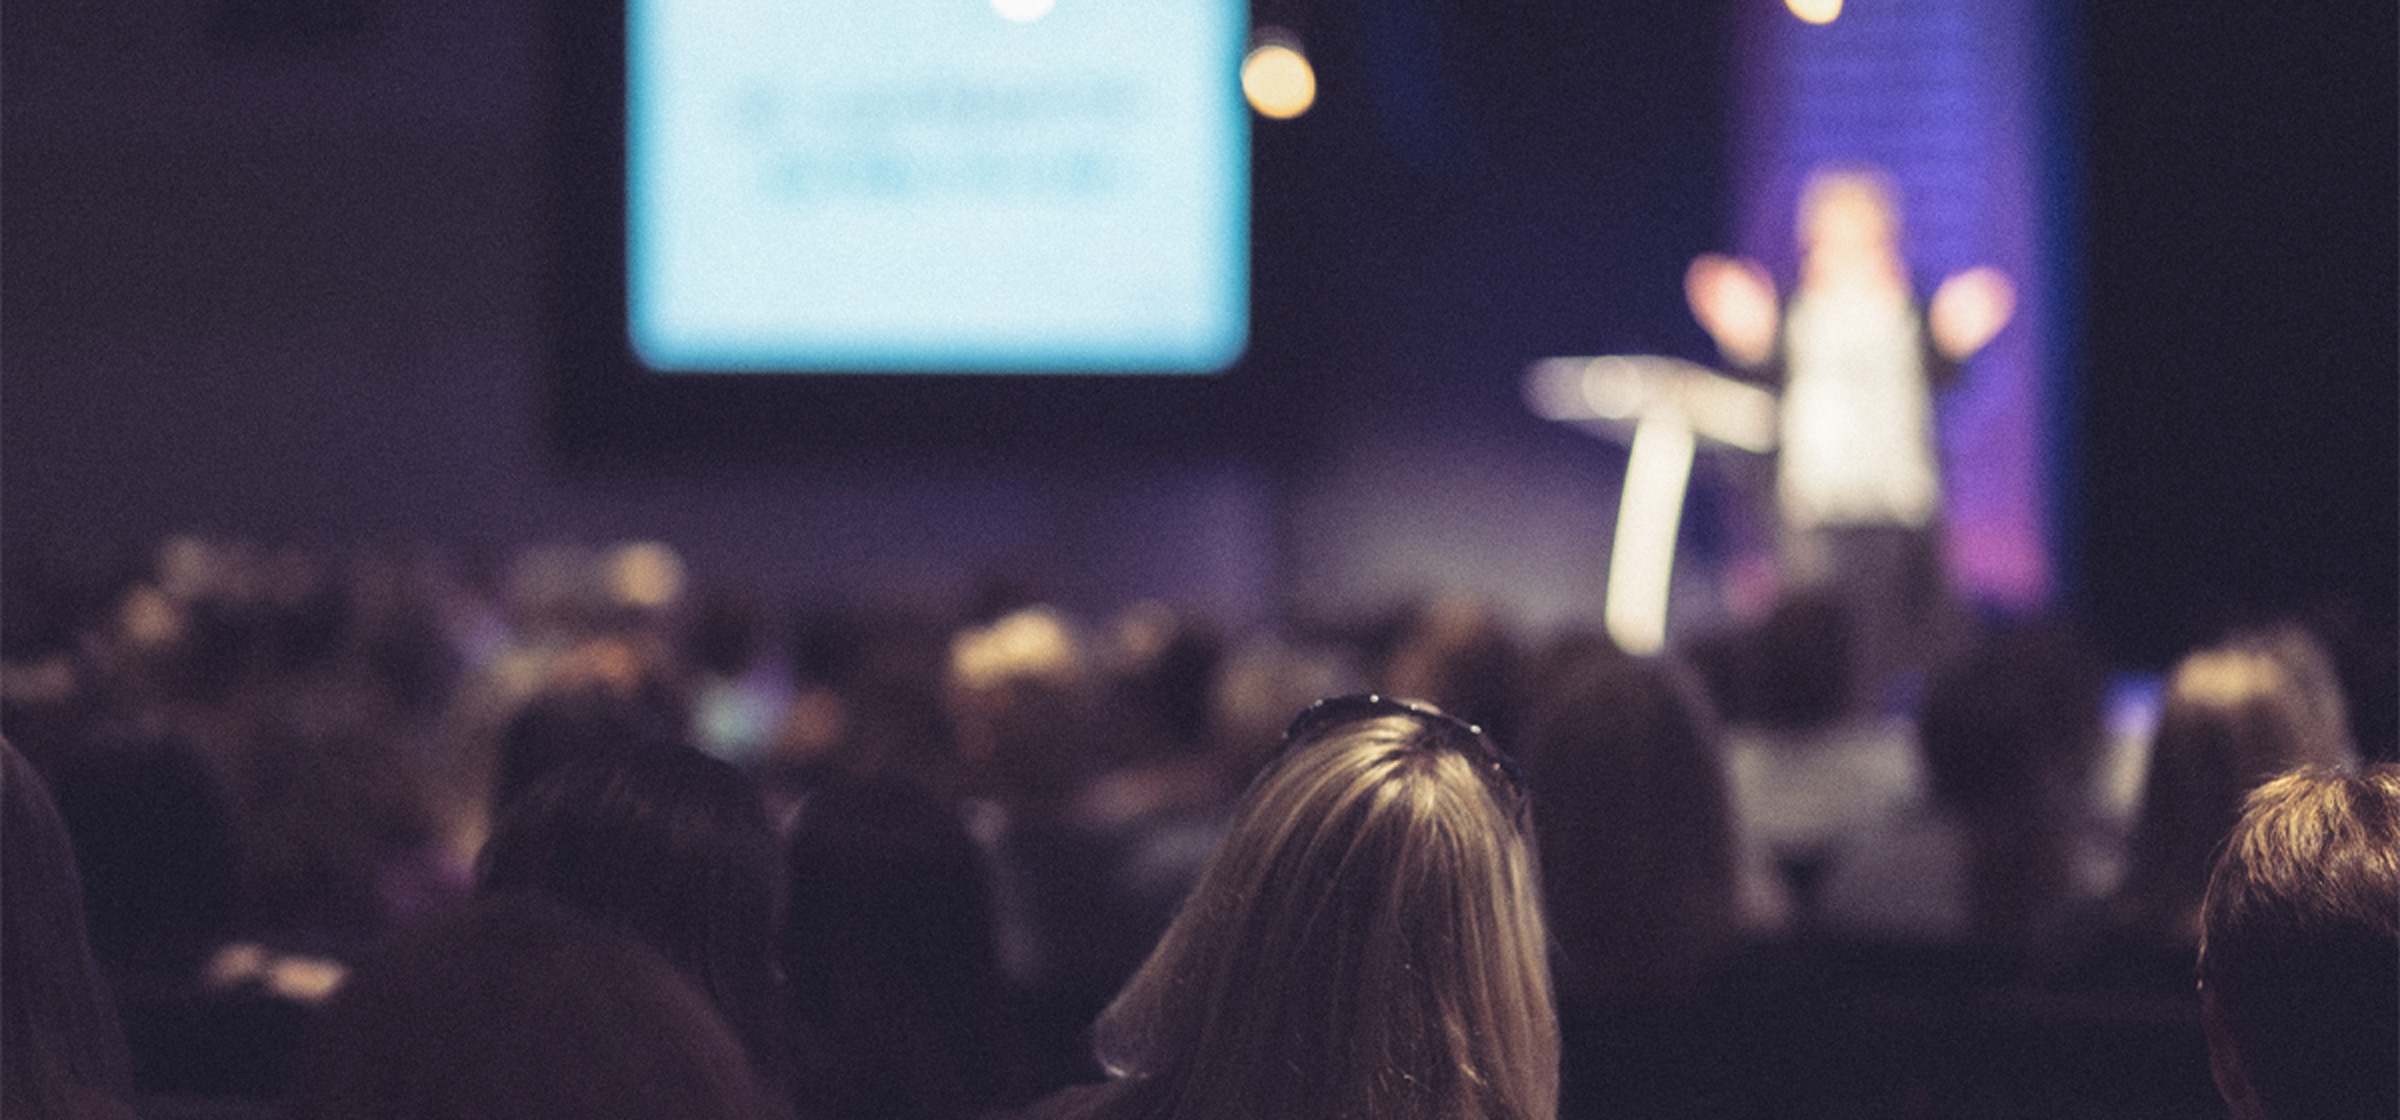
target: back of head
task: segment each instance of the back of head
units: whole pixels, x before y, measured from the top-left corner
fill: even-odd
[[[654,947],[707,993],[763,1061],[780,1050],[773,1030],[772,929],[777,855],[772,827],[751,782],[730,764],[681,746],[562,765],[533,784],[510,807],[480,855],[479,884],[482,890],[541,892]]]
[[[1036,817],[1058,810],[1084,780],[1092,709],[1090,670],[1083,640],[1062,614],[1047,607],[1028,607],[1004,615],[987,625],[963,629],[953,637],[944,694],[945,707],[950,712],[961,766],[980,789]]]
[[[324,1009],[296,1074],[287,1114],[297,1120],[329,1116],[353,1120],[545,1120],[549,1118],[769,1118],[787,1115],[756,1079],[737,1040],[705,1000],[656,954],[547,902],[523,895],[480,897],[407,933],[364,961]]]
[[[0,740],[0,850],[6,854],[5,874],[0,874],[0,1097],[8,1114],[72,1115],[77,1102],[96,1095],[123,1098],[130,1092],[127,1052],[109,997],[87,943],[74,857],[65,829],[41,779],[12,745]]]
[[[234,820],[218,773],[181,737],[101,732],[59,772],[53,789],[58,809],[74,839],[93,949],[113,977],[171,986],[191,980],[203,962],[232,933],[240,911],[240,857]]]
[[[2169,679],[2155,736],[2140,818],[2131,843],[2126,899],[2137,921],[2190,938],[2211,856],[2236,819],[2244,794],[2275,774],[2303,765],[2344,767],[2356,762],[2356,751],[2340,724],[2325,717],[2329,706],[2340,703],[2321,694],[2326,682],[2295,659],[2293,634],[2268,644],[2247,637],[2196,652],[2179,663]]]
[[[2226,1054],[2217,1052],[2221,1084],[2239,1108],[2245,1088],[2263,1116],[2275,1119],[2388,1118],[2400,1113],[2400,766],[2382,763],[2356,775],[2312,767],[2275,779],[2253,791],[2210,880],[2204,908],[2200,968],[2212,1023],[2212,1051],[2229,1048],[2240,1073],[2228,1084]]]
[[[657,751],[681,744],[687,719],[679,701],[654,679],[643,677],[631,681],[577,680],[554,686],[528,700],[510,719],[504,731],[491,800],[494,816],[504,813],[514,799],[549,771],[568,763]]]
[[[1514,742],[1526,657],[1492,605],[1463,597],[1443,597],[1430,601],[1406,621],[1381,675],[1382,687],[1392,694],[1421,697]]]
[[[1937,673],[1928,690],[1919,719],[1919,744],[1933,798],[1964,826],[1969,846],[1969,929],[1974,939],[1998,945],[2022,944],[2038,935],[2077,895],[2072,866],[2074,836],[2086,824],[2089,787],[2103,732],[2103,672],[2070,632],[2047,624],[2005,628]]]
[[[1017,1066],[1005,1022],[984,856],[951,806],[918,786],[891,779],[833,779],[809,794],[786,847],[786,912],[778,938],[796,1054],[796,1083],[822,1102],[828,1115],[931,1118],[975,1116],[1012,1102]]]
[[[1098,1056],[1161,1116],[1549,1118],[1556,1109],[1558,1045],[1536,863],[1515,782],[1461,724],[1400,711],[1362,715],[1298,734],[1246,794],[1229,833],[1159,945],[1095,1026]]]
[[[2101,743],[2104,675],[2098,664],[2067,630],[2038,624],[1999,631],[1973,651],[1939,671],[1931,683],[1920,716],[1920,743],[1933,795],[1944,804],[1971,816],[2058,812],[2079,804]]]
[[[1559,942],[1559,985],[1562,1001],[1673,996],[1698,978],[1736,936],[1734,853],[1725,779],[1715,721],[1696,682],[1669,663],[1607,654],[1584,662],[1537,704],[1522,755],[1543,823],[1540,844],[1550,922]]]
[[[1852,713],[1856,689],[1854,622],[1844,601],[1828,593],[1804,591],[1779,601],[1751,638],[1750,705],[1761,724],[1780,731],[1806,731],[1830,725]]]

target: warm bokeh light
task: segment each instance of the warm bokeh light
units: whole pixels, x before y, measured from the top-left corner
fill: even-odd
[[[1786,0],[1787,6],[1796,17],[1811,24],[1828,24],[1840,15],[1844,0]]]
[[[682,597],[686,583],[685,567],[678,554],[670,546],[655,542],[629,542],[614,547],[604,560],[611,600],[619,604],[642,609],[658,609],[672,605]]]
[[[1289,119],[1304,113],[1313,103],[1317,86],[1312,67],[1293,39],[1263,37],[1244,61],[1241,72],[1241,85],[1251,107],[1261,115],[1273,119]]]
[[[1041,19],[1054,8],[1054,0],[990,0],[996,13],[1011,22],[1028,23]]]

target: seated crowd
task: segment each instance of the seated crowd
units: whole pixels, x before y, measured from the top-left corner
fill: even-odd
[[[477,576],[432,555],[347,556],[180,537],[120,573],[13,572],[0,667],[6,813],[1,1111],[10,1116],[307,1117],[731,1116],[824,1120],[1114,1120],[1119,1117],[1912,1117],[2393,1116],[2400,784],[2391,742],[2358,743],[2334,660],[2296,624],[2241,630],[2187,655],[2159,685],[2154,724],[2119,726],[2106,673],[2072,630],[2052,622],[1992,622],[1915,681],[1870,692],[1853,677],[1841,614],[1797,597],[1755,624],[1665,656],[1629,657],[1595,631],[1523,637],[1491,610],[1448,598],[1365,621],[1298,620],[1250,634],[1144,603],[1093,626],[1005,589],[962,608],[812,608],[781,620],[740,590],[689,590],[678,558],[658,545],[530,551]]]

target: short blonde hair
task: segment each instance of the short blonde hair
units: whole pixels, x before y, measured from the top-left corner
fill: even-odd
[[[1342,723],[1292,743],[1246,792],[1228,835],[1156,949],[1095,1024],[1097,1056],[1149,1115],[1189,1120],[1213,1117],[1364,1117],[1439,1120],[1551,1120],[1557,1108],[1558,1039],[1536,860],[1519,798],[1450,726],[1417,714],[1387,714]]]

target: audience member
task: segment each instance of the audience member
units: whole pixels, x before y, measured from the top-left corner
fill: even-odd
[[[1720,734],[1697,682],[1675,661],[1633,658],[1601,647],[1546,675],[1545,694],[1535,700],[1522,756],[1542,826],[1539,847],[1555,955],[1564,1052],[1561,1085],[1563,1115],[1725,1115],[1745,1088],[1724,1074],[1733,1049],[1721,982],[1737,951],[1781,922],[1786,899],[1762,853],[1738,838],[1729,806]]]
[[[1155,951],[1095,1023],[1095,1052],[1111,1080],[1064,1091],[1034,1106],[1030,1117],[1520,1118],[1546,1120],[1557,1112],[1558,1044],[1531,824],[1515,766],[1482,733],[1431,708],[1372,697],[1349,697],[1312,706],[1293,724],[1285,751],[1247,792],[1223,845]]]
[[[779,939],[800,1115],[817,1120],[968,1120],[1023,1101],[1025,1057],[1007,1011],[995,950],[991,894],[981,853],[952,806],[919,787],[898,779],[834,778],[812,792],[800,809],[787,846],[785,908]]]
[[[681,1117],[691,1120],[778,1120],[790,1112],[757,1078],[738,1039],[707,1000],[655,951],[534,896],[495,894],[472,899],[409,930],[359,965],[348,984],[330,1001],[301,1062],[285,1114],[293,1120],[529,1120]]]
[[[12,745],[0,742],[0,850],[6,851],[6,873],[0,876],[0,1114],[67,1120],[128,1120],[133,1116],[129,1059],[115,1012],[88,943],[73,851],[67,832],[39,776]]]
[[[665,743],[653,749],[608,753],[557,767],[526,788],[507,809],[480,857],[479,886],[485,892],[541,892],[657,950],[711,1000],[764,1072],[776,1077],[784,1051],[777,1007],[773,939],[777,857],[775,835],[752,783],[732,766],[689,747]]]
[[[662,750],[685,742],[687,715],[680,699],[652,673],[626,668],[632,678],[617,678],[618,667],[593,669],[611,675],[600,680],[578,674],[558,680],[527,700],[507,722],[500,745],[489,808],[495,821],[514,799],[551,770],[571,762]],[[610,644],[586,648],[594,661],[614,662],[618,656],[607,651]]]
[[[468,870],[442,852],[414,759],[395,741],[364,727],[302,727],[282,719],[263,720],[231,768],[237,811],[245,937],[275,951],[304,953],[337,961],[349,959],[385,932],[464,892]]]
[[[2092,771],[2102,742],[2103,674],[2072,633],[2053,624],[2009,626],[1986,637],[1975,650],[1938,670],[1921,708],[1917,739],[1927,783],[1926,794],[1860,834],[1835,857],[1819,897],[1818,924],[1829,932],[1881,940],[1978,945],[2015,952],[2052,933],[2070,911],[2099,893],[2082,857],[2097,831],[2090,816]]]
[[[1727,727],[1727,771],[1741,833],[1762,847],[1784,879],[1792,900],[1792,923],[1801,929],[1812,925],[1820,886],[1840,853],[1855,846],[1863,833],[1920,797],[1923,780],[1907,717],[1874,711],[1862,705],[1856,680],[1851,621],[1843,603],[1829,594],[1800,594],[1781,600],[1748,638],[1741,661],[1746,668],[1741,707],[1751,718]]]
[[[932,609],[881,607],[807,612],[796,625],[791,641],[795,693],[768,756],[760,763],[761,780],[777,803],[788,808],[814,783],[830,775],[898,775],[949,794],[962,789],[959,754],[944,699],[951,632],[945,614]]]
[[[1392,695],[1420,697],[1482,727],[1503,742],[1517,742],[1519,710],[1524,702],[1525,655],[1493,606],[1462,596],[1437,597],[1406,617],[1396,641],[1377,676],[1379,688]]]
[[[1039,1084],[1061,1083],[1085,1069],[1078,1034],[1140,957],[1139,941],[1128,944],[1124,894],[1114,889],[1115,871],[1124,858],[1123,839],[1079,815],[1095,766],[1095,705],[1091,667],[1082,635],[1055,608],[1024,607],[954,635],[945,694],[969,796],[963,804],[969,828],[991,860],[1000,964],[1013,992],[1026,1004]]]
[[[2152,747],[2141,807],[2129,845],[2126,875],[2093,939],[2056,963],[2057,981],[2069,985],[2180,990],[2188,981],[2188,965],[2200,933],[2200,908],[2213,855],[2231,829],[2246,793],[2271,776],[2301,765],[2345,767],[2356,764],[2355,750],[2339,717],[2340,701],[2306,637],[2296,631],[2280,631],[2271,636],[2247,635],[2189,654],[2176,666],[2167,683]]]
[[[2199,970],[2212,1069],[2236,1120],[2384,1120],[2400,1114],[2400,766],[2382,763],[2357,774],[2307,767],[2253,789],[2210,878],[2203,904]]]
[[[341,979],[338,967],[314,958],[286,958],[269,947],[237,937],[242,916],[240,842],[220,781],[181,737],[102,731],[83,742],[54,784],[58,807],[75,841],[93,948],[111,987],[133,1062],[134,1089],[145,1096],[270,1099],[282,1091],[309,1006]]]
[[[1697,686],[1676,664],[1609,653],[1589,655],[1537,701],[1521,754],[1543,826],[1540,845],[1550,926],[1558,941],[1557,982],[1562,1008],[1589,1011],[1627,1002],[1672,1002],[1690,997],[1693,988],[1753,927],[1774,925],[1781,897],[1764,861],[1745,861],[1730,812],[1719,732]]]
[[[1226,644],[1215,628],[1196,619],[1183,617],[1164,603],[1145,599],[1118,613],[1108,623],[1099,659],[1103,684],[1104,762],[1116,767],[1145,767],[1203,756],[1214,737],[1212,692]]]

